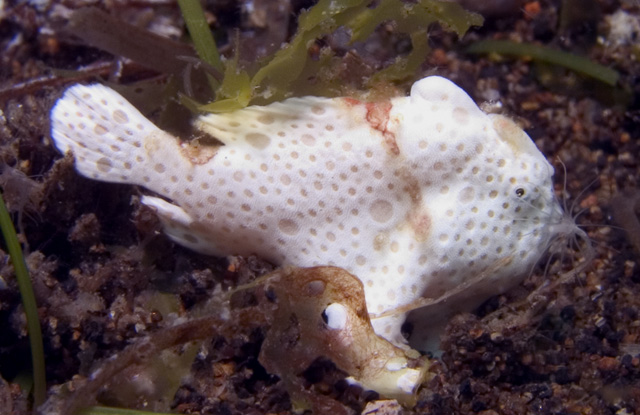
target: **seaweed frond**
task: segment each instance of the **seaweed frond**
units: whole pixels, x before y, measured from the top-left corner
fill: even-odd
[[[216,46],[215,40],[206,21],[203,9],[199,0],[178,0],[178,4],[197,53],[202,60],[216,70],[222,72],[224,68]],[[208,76],[210,85],[214,88],[218,86],[218,82],[212,76]]]
[[[351,0],[339,2],[322,0],[300,16],[297,32],[290,43],[263,61],[262,65],[253,70],[239,68],[236,59],[228,62],[223,82],[217,91],[215,101],[200,107],[201,112],[225,112],[244,107],[253,100],[258,98],[265,104],[299,94],[307,93],[311,76],[315,85],[314,93],[326,96],[335,96],[343,93],[342,85],[332,76],[321,75],[334,72],[326,69],[336,65],[337,58],[329,48],[322,48],[316,60],[310,56],[309,50],[318,39],[331,34],[342,26],[351,32],[350,43],[366,40],[381,23],[393,21],[397,32],[408,35],[413,47],[407,56],[397,58],[392,64],[374,74],[368,81],[369,86],[381,82],[396,82],[413,76],[428,52],[427,31],[430,24],[437,22],[462,36],[471,25],[482,25],[481,15],[466,11],[456,3],[432,0],[419,0],[415,5],[397,0],[383,0],[374,5],[368,0]]]
[[[41,328],[38,315],[37,306],[30,277],[19,242],[17,237],[16,232],[5,204],[2,194],[0,194],[0,227],[7,246],[17,280],[26,317],[32,357],[34,407],[37,407],[44,402],[46,395],[46,377],[43,344]]]
[[[527,57],[537,61],[564,67],[578,73],[595,79],[611,86],[615,86],[619,78],[619,73],[613,69],[601,65],[585,57],[562,51],[527,43],[523,43],[501,40],[486,40],[472,44],[467,50],[468,53],[479,54],[496,54],[513,56],[523,58]]]

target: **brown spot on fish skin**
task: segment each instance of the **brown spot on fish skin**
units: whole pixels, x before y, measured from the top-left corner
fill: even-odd
[[[129,122],[129,119],[126,113],[120,109],[118,109],[113,112],[113,119],[116,123],[121,124],[125,124]]]
[[[194,165],[202,165],[208,163],[217,153],[220,147],[219,145],[202,144],[198,139],[181,143],[180,148],[182,155],[190,161]]]
[[[347,105],[352,107],[355,106],[363,104],[361,103],[363,102],[354,98],[346,97],[344,97],[343,100]]]
[[[373,243],[373,247],[375,251],[380,251],[384,248],[388,241],[388,236],[384,233],[379,233],[379,234],[375,236]]]
[[[402,168],[398,170],[399,176],[402,180],[404,184],[403,189],[410,197],[412,202],[413,208],[417,208],[416,207],[422,199],[422,190],[419,179],[414,175],[412,173],[411,169],[406,168]]]
[[[431,232],[432,223],[432,219],[427,210],[423,207],[421,211],[416,214],[412,215],[410,219],[410,225],[414,232],[414,238],[419,242],[423,242],[427,240]]]
[[[103,135],[110,131],[104,126],[100,124],[96,124],[94,128],[94,132],[99,135]]]
[[[431,216],[429,214],[426,207],[421,203],[423,199],[421,186],[418,178],[412,174],[411,170],[407,168],[401,168],[398,172],[404,183],[403,191],[409,195],[411,199],[411,210],[408,216],[409,223],[414,232],[415,239],[419,242],[423,242],[427,240],[429,236],[432,222]]]
[[[367,110],[366,119],[372,128],[382,133],[384,138],[384,143],[386,146],[389,153],[395,156],[399,155],[400,151],[396,141],[396,137],[394,133],[388,130],[388,126],[390,117],[390,112],[393,104],[388,100],[384,101],[378,102],[373,102],[365,104],[366,110]]]
[[[106,173],[110,172],[113,167],[112,163],[111,162],[108,158],[103,157],[98,160],[97,159],[96,165],[98,170],[104,173]]]
[[[396,141],[396,137],[394,133],[388,130],[388,126],[390,118],[390,112],[393,106],[390,100],[385,100],[377,102],[370,102],[364,103],[356,99],[350,98],[342,98],[342,101],[349,107],[364,106],[366,112],[365,119],[372,129],[382,133],[384,140],[384,144],[391,155],[396,156],[400,155],[400,150]]]
[[[370,215],[373,220],[379,223],[384,223],[389,221],[393,215],[393,205],[388,200],[382,199],[377,199],[370,205],[369,210]]]
[[[278,228],[284,233],[288,235],[294,235],[298,233],[299,229],[299,225],[294,221],[290,219],[281,219],[278,223]]]
[[[270,144],[271,140],[266,134],[260,133],[249,133],[246,137],[246,141],[252,146],[260,150],[264,149]]]
[[[257,121],[263,124],[269,125],[267,124],[272,124],[275,120],[273,116],[269,114],[263,114],[257,118]]]

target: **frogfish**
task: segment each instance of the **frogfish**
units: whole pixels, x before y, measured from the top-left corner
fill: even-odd
[[[361,280],[375,333],[397,345],[407,344],[401,329],[409,314],[413,326],[412,345],[433,343],[433,332],[453,313],[472,309],[483,301],[520,283],[560,232],[577,232],[554,195],[552,180],[554,169],[528,135],[507,116],[484,113],[462,89],[443,77],[429,76],[414,83],[408,95],[370,103],[351,98],[305,97],[218,114],[200,115],[193,126],[213,140],[183,140],[158,128],[114,90],[100,84],[71,86],[51,111],[51,135],[59,152],[72,154],[78,173],[97,180],[137,185],[149,190],[140,201],[155,210],[167,236],[178,244],[206,255],[257,255],[278,265],[312,266],[327,265],[342,267]],[[443,298],[447,299],[420,310],[425,300]]]

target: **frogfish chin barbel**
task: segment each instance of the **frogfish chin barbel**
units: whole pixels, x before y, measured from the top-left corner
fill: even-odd
[[[449,299],[412,316],[416,347],[430,340],[423,335],[453,313],[471,309],[489,297],[504,291],[520,282],[546,250],[565,217],[552,189],[553,168],[523,130],[505,116],[485,114],[462,89],[443,77],[431,76],[415,82],[409,95],[378,102],[363,102],[350,98],[296,97],[265,106],[252,106],[231,113],[202,115],[195,120],[195,126],[220,141],[221,145],[181,140],[157,128],[119,94],[102,84],[71,86],[51,111],[52,137],[59,151],[73,154],[78,172],[96,180],[134,184],[155,192],[142,198],[143,203],[155,209],[168,236],[178,244],[211,255],[257,255],[275,263],[305,267],[328,265],[343,267],[363,282],[367,305],[376,333],[397,345],[407,344],[400,331],[410,305],[424,298],[437,298],[456,291]]]

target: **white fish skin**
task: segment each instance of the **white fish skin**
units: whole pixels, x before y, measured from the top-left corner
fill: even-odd
[[[345,268],[363,281],[369,313],[378,314],[404,307],[424,297],[436,298],[482,275],[483,281],[418,318],[421,333],[456,311],[467,310],[520,282],[547,248],[564,215],[552,191],[553,168],[522,129],[504,116],[484,114],[466,93],[446,78],[431,76],[414,83],[409,96],[370,104],[347,98],[294,98],[262,107],[254,106],[230,113],[198,116],[195,126],[221,141],[221,146],[182,141],[157,128],[115,91],[100,85],[75,85],[68,89],[52,110],[52,138],[61,153],[72,152],[79,173],[98,180],[141,185],[163,197],[145,196],[142,202],[155,208],[170,239],[201,253],[216,255],[257,255],[276,263],[301,266],[334,265]],[[407,315],[403,312],[372,320],[377,333],[398,345],[406,342],[399,330]]]

